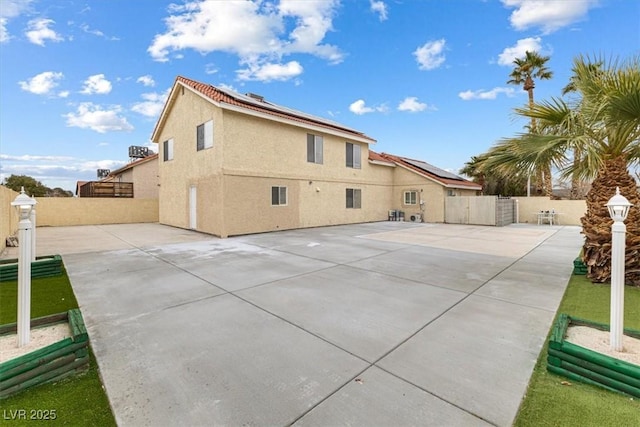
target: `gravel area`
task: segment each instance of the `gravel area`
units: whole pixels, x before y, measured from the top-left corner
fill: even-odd
[[[640,339],[638,339],[624,335],[623,338],[623,352],[617,352],[610,349],[609,339],[610,333],[586,326],[570,326],[567,331],[565,340],[572,343],[603,354],[638,365],[640,365]]]
[[[31,329],[31,336],[29,344],[22,347],[18,347],[17,342],[17,334],[15,333],[0,336],[0,363],[7,361],[47,346],[63,339],[71,336],[71,332],[68,323],[61,323],[57,324]]]

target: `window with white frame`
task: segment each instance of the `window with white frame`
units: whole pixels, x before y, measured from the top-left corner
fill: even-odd
[[[307,134],[307,162],[321,164],[323,163],[323,137],[317,135]]]
[[[172,138],[163,142],[163,161],[166,161],[173,160],[174,155],[173,152],[173,148],[174,142]]]
[[[405,191],[404,194],[404,205],[416,205],[417,203],[417,191],[412,190],[410,191]]]
[[[447,195],[450,196],[456,196],[456,191],[451,189],[448,189],[447,191]]]
[[[271,193],[272,203],[271,201],[272,206],[282,206],[287,205],[287,187],[281,186],[272,186],[272,195]]]
[[[352,168],[361,169],[361,149],[360,145],[350,143],[346,142],[346,166]]]
[[[213,147],[213,121],[211,120],[197,126],[197,151]]]
[[[361,189],[354,189],[346,188],[346,208],[359,209],[361,208]]]

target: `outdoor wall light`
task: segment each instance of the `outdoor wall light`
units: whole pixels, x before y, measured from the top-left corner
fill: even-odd
[[[619,187],[616,187],[616,194],[608,201],[606,205],[609,211],[611,218],[615,221],[625,221],[628,215],[630,207],[633,206],[624,196],[620,194]]]

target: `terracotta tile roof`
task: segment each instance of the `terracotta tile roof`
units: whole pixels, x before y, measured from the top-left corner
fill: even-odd
[[[369,156],[370,160],[374,160],[391,162],[409,169],[418,174],[429,178],[449,187],[477,190],[482,190],[482,186],[478,184],[459,177],[455,179],[448,177],[441,176],[429,170],[421,168],[411,163],[422,163],[428,165],[425,162],[385,153],[376,153],[370,150],[369,151]],[[439,168],[432,167],[432,170],[439,170]]]
[[[368,153],[369,153],[368,158],[371,161],[376,161],[388,163],[393,163],[388,159],[380,154],[370,149],[369,148]]]
[[[157,159],[159,153],[155,153],[151,155],[144,158],[139,159],[129,163],[126,165],[114,171],[110,172],[109,176],[113,176],[124,172],[127,170],[144,163]]]
[[[227,104],[231,106],[239,107],[277,117],[295,121],[300,123],[332,129],[356,136],[374,143],[376,140],[368,136],[363,133],[329,120],[277,105],[272,103],[218,88],[212,85],[203,83],[180,76],[177,76],[175,86],[179,83],[189,87],[213,101],[218,103]],[[162,114],[154,132],[154,136],[162,120]]]

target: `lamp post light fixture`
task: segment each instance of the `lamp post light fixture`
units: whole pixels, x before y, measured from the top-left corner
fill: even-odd
[[[611,298],[610,321],[610,348],[614,351],[623,351],[623,346],[622,340],[623,334],[624,302],[625,268],[625,244],[626,226],[624,222],[632,205],[625,197],[621,195],[618,186],[615,195],[610,199],[606,205],[613,220],[612,231],[611,279]]]
[[[18,347],[22,347],[29,344],[30,338],[31,278],[31,247],[32,243],[31,238],[32,224],[30,220],[31,211],[36,203],[35,200],[26,195],[23,187],[21,192],[11,204],[17,208],[20,221],[18,222],[19,236],[19,245],[20,249],[18,263],[18,306],[17,315]]]

